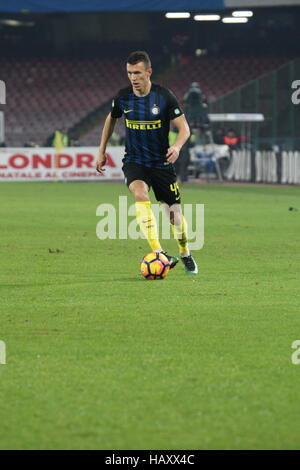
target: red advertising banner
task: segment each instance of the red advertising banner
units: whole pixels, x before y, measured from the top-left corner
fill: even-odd
[[[96,159],[98,151],[98,147],[69,147],[64,149],[61,153],[56,154],[54,148],[0,148],[0,181],[50,181],[103,180],[121,180],[124,178],[122,170],[122,159],[124,155],[124,147],[108,147],[106,155],[107,157],[106,170],[102,176],[96,170]]]

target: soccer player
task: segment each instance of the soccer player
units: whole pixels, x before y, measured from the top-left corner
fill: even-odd
[[[105,153],[107,144],[114,130],[116,120],[124,114],[126,130],[126,137],[125,156],[123,160],[123,169],[126,183],[135,200],[136,210],[136,216],[141,229],[147,239],[152,251],[164,253],[169,260],[171,269],[180,261],[177,257],[168,255],[163,251],[158,237],[156,221],[152,211],[148,193],[152,187],[157,200],[164,205],[170,220],[171,226],[179,247],[180,256],[187,274],[198,274],[198,267],[189,250],[187,238],[187,225],[181,210],[180,195],[173,164],[178,159],[181,148],[190,136],[189,126],[181,109],[173,93],[160,85],[151,82],[152,69],[150,59],[147,53],[143,51],[137,51],[130,54],[126,64],[128,77],[131,85],[119,91],[112,103],[112,108],[106,119],[102,133],[96,167],[100,175],[105,169],[106,158]],[[179,132],[174,144],[169,146],[168,137],[171,120]]]

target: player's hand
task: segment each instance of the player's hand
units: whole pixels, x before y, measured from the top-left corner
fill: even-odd
[[[102,175],[105,170],[105,168],[102,168],[105,166],[106,162],[106,157],[105,152],[99,152],[96,162],[96,170]]]
[[[167,160],[169,163],[173,163],[178,159],[180,151],[180,149],[178,146],[174,145],[170,147],[169,148],[167,152]]]

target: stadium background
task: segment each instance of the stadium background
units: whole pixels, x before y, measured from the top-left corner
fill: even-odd
[[[166,20],[165,13],[171,6],[197,13],[214,11],[223,16],[239,6],[239,1],[217,2],[139,2],[139,11],[126,9],[138,2],[111,2],[105,6],[116,11],[95,11],[105,2],[0,0],[0,79],[6,83],[6,104],[0,105],[5,117],[5,147],[0,148],[0,293],[0,449],[240,449],[299,449],[300,420],[299,387],[299,268],[300,264],[299,193],[299,184],[299,105],[291,105],[292,82],[299,79],[299,9],[294,2],[241,1],[255,12],[247,24],[199,23],[193,20]],[[146,48],[152,56],[155,80],[175,90],[180,102],[192,81],[200,81],[213,113],[264,113],[265,121],[252,125],[250,156],[242,148],[237,155],[237,166],[232,168],[231,180],[225,184],[186,184],[182,189],[183,203],[205,205],[205,239],[203,249],[193,252],[200,269],[199,276],[187,276],[180,264],[161,282],[145,281],[139,273],[140,261],[149,248],[145,240],[96,238],[97,205],[108,204],[117,209],[120,195],[130,197],[124,182],[97,183],[103,180],[95,174],[94,163],[103,119],[114,93],[127,82],[124,59],[133,50]],[[43,146],[57,127],[67,126],[81,147],[64,147],[60,156],[51,147],[21,147],[29,141]],[[124,149],[111,145],[107,179],[120,178],[118,165]],[[84,173],[77,177],[89,181],[46,184],[42,179],[64,180],[63,172]],[[171,254],[178,252],[173,239],[163,241],[163,247]],[[278,184],[235,184],[245,180]]]
[[[300,13],[297,2],[278,2],[276,8],[264,7],[268,2],[247,2],[256,6],[253,17],[245,24],[225,24],[221,22],[199,22],[192,19],[195,13],[219,13],[221,17],[230,16],[240,2],[206,2],[151,2],[114,2],[109,7],[101,2],[72,2],[66,6],[59,2],[14,2],[9,5],[1,4],[0,25],[0,79],[6,83],[6,104],[1,106],[4,122],[6,151],[2,151],[2,168],[24,180],[33,178],[28,170],[36,170],[35,179],[46,178],[44,170],[50,167],[49,160],[34,162],[29,150],[17,153],[25,157],[14,158],[16,152],[7,150],[12,147],[49,147],[55,131],[64,127],[68,129],[70,140],[69,147],[80,145],[87,158],[77,165],[78,151],[64,151],[69,157],[52,158],[54,166],[62,166],[61,179],[72,173],[95,179],[94,160],[102,124],[112,98],[119,89],[128,83],[124,70],[124,60],[130,52],[138,48],[147,50],[151,54],[154,70],[153,80],[172,88],[181,103],[191,83],[197,81],[206,95],[211,113],[262,113],[265,121],[250,123],[246,129],[241,122],[220,122],[212,124],[212,130],[222,127],[225,132],[232,126],[240,136],[246,132],[252,151],[239,153],[232,165],[227,179],[288,183],[299,183],[299,107],[291,102],[292,84],[299,76],[299,43],[296,39]],[[122,177],[119,165],[122,149],[111,149],[115,155],[117,169],[107,173],[106,179]],[[190,19],[166,19],[165,11],[188,10],[191,14]],[[124,135],[124,129],[120,119],[116,129],[121,142]],[[50,153],[40,150],[39,155],[44,158]],[[27,170],[27,175],[20,176],[20,169]],[[2,180],[12,179],[2,172]]]

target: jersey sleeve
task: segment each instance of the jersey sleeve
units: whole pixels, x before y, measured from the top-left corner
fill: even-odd
[[[119,118],[122,116],[123,112],[120,105],[120,94],[119,94],[113,99],[111,109],[111,117],[114,118]]]
[[[180,116],[183,115],[183,111],[182,110],[174,93],[169,90],[168,91],[168,97],[167,102],[169,119],[171,120],[175,119]]]

